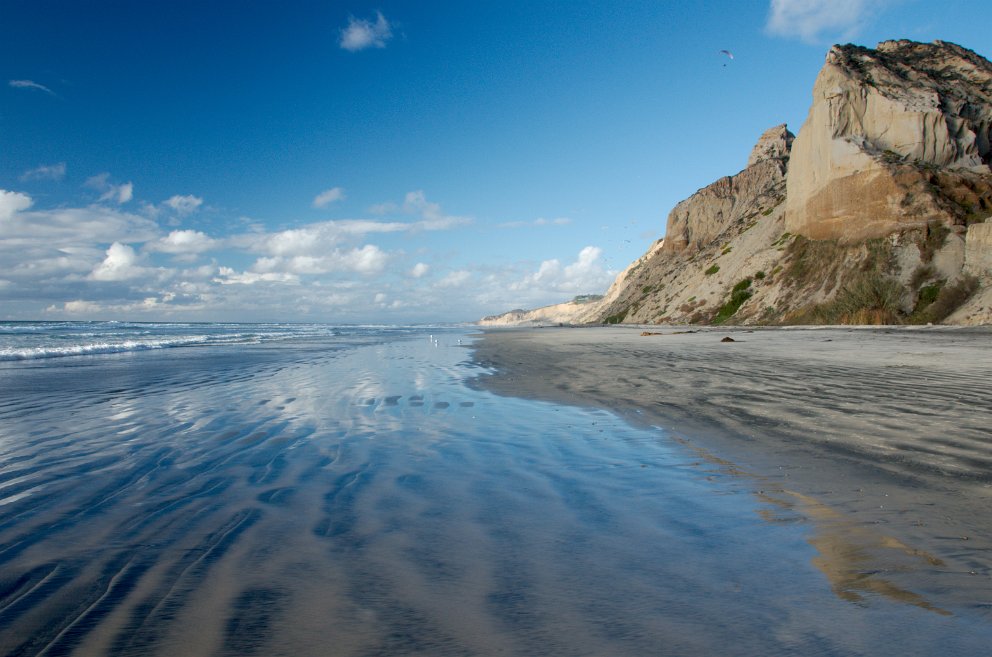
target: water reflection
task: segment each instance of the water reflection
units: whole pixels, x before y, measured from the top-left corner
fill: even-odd
[[[169,355],[147,354],[90,365],[86,376],[9,399],[0,417],[0,523],[0,654],[216,654],[645,655],[754,654],[929,655],[940,647],[967,655],[992,640],[989,628],[921,612],[922,604],[872,583],[859,588],[845,580],[883,548],[822,527],[842,524],[813,503],[781,491],[756,502],[745,472],[706,456],[722,473],[698,464],[703,457],[653,431],[631,427],[607,412],[495,397],[464,386],[466,351],[455,344],[414,339],[344,349],[268,350],[177,367]],[[813,518],[813,526],[763,520],[758,510]],[[859,607],[831,594],[831,588],[862,593]],[[116,384],[120,370],[133,387]],[[872,572],[867,582],[888,581]]]

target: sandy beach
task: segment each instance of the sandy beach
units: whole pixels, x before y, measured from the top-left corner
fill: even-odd
[[[969,607],[992,613],[992,418],[992,331],[986,328],[852,329],[848,328],[687,330],[625,327],[549,328],[487,330],[475,351],[477,361],[494,372],[474,383],[498,394],[524,396],[570,404],[606,408],[633,422],[661,427],[719,472],[736,476],[770,507],[769,520],[776,521],[775,509],[786,510],[814,526],[815,565],[829,578],[836,594],[853,602],[877,594],[935,610],[947,605]]]
[[[974,373],[979,352],[973,333],[883,334],[807,331],[734,333],[736,343],[720,343],[723,332],[640,337],[634,329],[493,332],[480,340],[475,329],[164,325],[123,327],[111,324],[12,327],[21,359],[0,363],[0,655],[230,655],[631,656],[693,657],[706,655],[923,657],[984,654],[991,643],[987,487],[980,448],[990,406],[985,381],[930,365],[934,392],[919,383],[918,417],[901,431],[937,433],[962,445],[936,467],[924,455],[895,459],[911,442],[893,426],[913,403],[900,397],[919,371],[905,369],[935,337],[946,347],[945,365],[959,358]],[[885,451],[840,447],[842,431],[887,437]],[[802,423],[814,428],[829,411],[838,418],[815,440],[803,440]],[[899,367],[876,377],[859,347]],[[150,349],[147,345],[192,343],[197,330],[208,346]],[[497,376],[473,357],[509,362]],[[972,399],[978,411],[952,405],[955,395]],[[38,342],[55,345],[70,357],[39,351]],[[516,397],[478,389],[482,380]]]

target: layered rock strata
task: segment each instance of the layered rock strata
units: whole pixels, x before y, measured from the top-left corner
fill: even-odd
[[[975,53],[956,45],[938,41],[928,44],[905,41],[880,42],[876,50],[850,45],[832,47],[814,85],[813,100],[808,116],[793,145],[785,211],[787,230],[815,239],[837,239],[850,243],[933,222],[964,225],[970,212],[992,207],[992,183],[988,178],[992,156],[992,64]]]

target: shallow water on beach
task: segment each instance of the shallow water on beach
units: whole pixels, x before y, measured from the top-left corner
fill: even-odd
[[[936,611],[869,592],[853,600],[836,595],[818,567],[813,528],[798,515],[785,517],[753,494],[753,486],[654,430],[630,426],[608,412],[498,397],[466,386],[466,379],[487,373],[471,363],[466,331],[436,330],[310,334],[301,339],[0,362],[0,654],[21,655],[648,655],[978,655],[992,645],[992,622],[964,610]]]

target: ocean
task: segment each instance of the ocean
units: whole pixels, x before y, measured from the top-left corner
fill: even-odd
[[[494,396],[477,383],[491,372],[471,360],[472,328],[262,324],[0,322],[0,654],[9,655],[950,655],[983,654],[992,641],[988,619],[886,595],[839,596],[816,565],[810,520],[764,503],[751,482],[689,450],[658,427],[633,426],[609,411]]]

